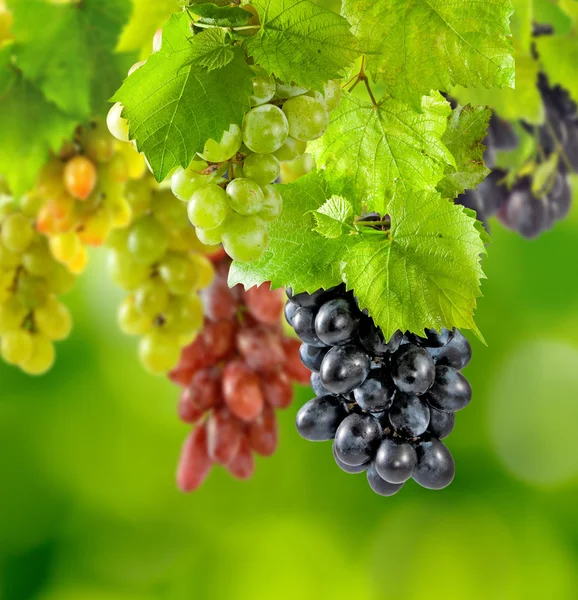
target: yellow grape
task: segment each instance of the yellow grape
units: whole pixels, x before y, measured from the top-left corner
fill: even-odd
[[[70,335],[72,328],[72,317],[68,307],[58,301],[51,295],[43,305],[35,310],[34,315],[34,321],[38,331],[50,339],[58,341],[66,339]]]
[[[168,332],[178,336],[196,334],[200,331],[203,325],[203,305],[201,299],[197,294],[184,297],[173,297],[165,313],[165,317],[166,323],[165,328]]]
[[[19,253],[23,252],[28,248],[32,241],[34,236],[34,230],[31,220],[18,211],[9,215],[2,221],[0,237],[5,247],[12,252]]]
[[[3,335],[10,331],[19,329],[27,315],[27,311],[19,300],[15,296],[11,296],[9,299],[0,305],[0,335]]]
[[[79,142],[88,157],[98,163],[107,163],[113,158],[115,146],[114,139],[109,132],[106,124],[103,119],[98,118],[92,120],[87,127],[81,130]]]
[[[107,240],[107,246],[112,249],[122,251],[127,251],[127,242],[129,230],[125,228],[117,228],[112,231]]]
[[[25,372],[31,375],[41,375],[47,372],[53,366],[55,358],[55,353],[54,346],[51,340],[42,334],[37,334],[33,336],[33,347],[31,355],[19,365]]]
[[[102,174],[102,178],[119,183],[125,183],[130,178],[128,161],[126,155],[116,151],[110,162],[103,168]]]
[[[11,288],[13,284],[17,273],[17,269],[12,269],[8,270],[0,270],[0,303],[4,302],[10,297],[12,292]]]
[[[54,257],[59,261],[63,263],[67,263],[73,260],[80,250],[81,244],[78,235],[74,232],[67,232],[49,237],[49,247]]]
[[[193,265],[197,274],[197,289],[203,289],[209,286],[213,281],[215,274],[214,268],[212,263],[206,256],[196,253],[191,253],[189,256],[189,260]]]
[[[131,206],[135,220],[147,213],[150,209],[152,201],[153,192],[151,186],[150,179],[146,177],[142,179],[134,181],[129,181],[126,186],[125,193],[125,197]]]
[[[66,263],[68,268],[72,274],[77,275],[83,273],[87,265],[88,261],[88,255],[87,251],[85,247],[81,245],[78,252],[71,260]]]
[[[198,283],[198,274],[194,264],[189,259],[186,255],[175,253],[168,253],[159,264],[159,272],[162,278],[171,292],[176,295],[185,295],[190,294],[199,288]]]
[[[8,269],[17,267],[20,263],[20,255],[17,253],[11,251],[3,244],[0,235],[0,269]]]
[[[24,195],[21,199],[20,204],[20,209],[22,213],[26,216],[30,218],[35,218],[37,215],[43,203],[43,199],[39,195],[35,193],[29,193]]]
[[[78,233],[80,241],[85,245],[100,246],[105,242],[112,228],[112,217],[106,209],[102,208],[85,220],[83,228]]]
[[[64,171],[64,180],[67,191],[72,196],[80,200],[86,200],[94,190],[96,186],[98,178],[97,170],[93,162],[84,156],[76,156],[67,162]]]
[[[51,253],[46,240],[42,238],[39,242],[32,244],[22,257],[22,264],[26,271],[32,275],[44,278],[49,278],[55,268],[56,262]]]
[[[115,229],[128,227],[132,221],[133,213],[130,205],[124,197],[119,197],[110,200],[108,208],[110,212],[112,220],[112,225]]]
[[[152,325],[151,319],[139,312],[136,308],[134,298],[133,296],[129,296],[124,299],[119,308],[118,315],[118,321],[121,331],[127,335],[144,335],[151,329]]]
[[[25,270],[19,274],[16,289],[16,295],[21,304],[28,309],[34,309],[42,305],[48,297],[50,290],[46,281],[42,278],[29,275]]]
[[[108,260],[108,270],[113,280],[122,288],[128,291],[136,289],[141,284],[149,277],[150,271],[150,267],[133,259],[131,255],[125,252],[113,250],[109,253]]]
[[[175,368],[180,360],[181,348],[179,338],[162,332],[158,330],[153,330],[141,339],[139,345],[139,356],[142,363],[148,371],[154,374],[163,374]]]
[[[169,302],[169,293],[163,281],[157,278],[148,280],[138,287],[133,294],[134,300],[134,305],[137,311],[143,315],[152,318],[163,313]]]
[[[61,195],[65,193],[64,174],[64,170],[65,166],[62,161],[56,159],[52,159],[43,167],[39,175],[36,186],[36,192],[42,199],[50,199]]]
[[[50,279],[50,288],[53,293],[60,295],[65,294],[71,290],[76,280],[75,276],[67,266],[58,263]]]
[[[15,365],[20,365],[29,359],[32,354],[34,346],[32,335],[29,332],[21,329],[7,332],[2,337],[0,348],[0,352],[3,358],[8,364]]]

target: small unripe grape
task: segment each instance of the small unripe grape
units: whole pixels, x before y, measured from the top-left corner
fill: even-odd
[[[243,167],[245,177],[255,181],[260,185],[266,185],[272,183],[279,177],[280,171],[280,164],[278,159],[272,154],[251,154],[245,159]]]
[[[16,296],[12,296],[5,302],[0,305],[0,335],[5,335],[7,332],[19,329],[22,325],[25,318],[28,312]]]
[[[283,200],[281,195],[274,185],[267,185],[262,187],[262,189],[264,196],[264,203],[263,208],[259,213],[259,217],[268,222],[276,221],[282,213],[283,207]]]
[[[163,259],[159,265],[159,272],[163,280],[172,294],[179,295],[185,295],[193,293],[197,286],[198,278],[198,274],[194,266],[186,255],[175,253],[170,253]]]
[[[107,125],[110,132],[115,138],[122,142],[129,142],[130,139],[128,121],[121,116],[125,106],[118,102],[112,106],[107,116]]]
[[[323,102],[309,96],[300,96],[287,100],[282,108],[289,124],[289,132],[292,137],[302,141],[309,141],[319,139],[325,132],[329,123],[329,115],[323,103]]]
[[[221,138],[218,142],[213,139],[209,139],[205,144],[203,151],[200,156],[209,162],[216,163],[224,162],[234,156],[238,151],[241,146],[242,140],[242,135],[241,128],[237,125],[232,124],[228,130],[224,132]]]
[[[269,104],[265,104],[251,109],[245,116],[243,126],[243,141],[248,148],[254,152],[267,154],[272,153],[279,149],[285,142],[289,133],[289,129],[286,117],[282,110],[276,106]]]
[[[149,277],[150,271],[150,267],[134,259],[128,252],[113,250],[108,254],[108,267],[109,273],[114,282],[122,288],[128,291],[135,289]]]
[[[220,244],[222,240],[222,224],[221,226],[208,230],[200,228],[196,228],[196,233],[199,240],[204,244],[208,246],[214,246]]]
[[[128,248],[133,258],[137,261],[147,265],[151,265],[161,259],[165,254],[168,244],[168,237],[163,227],[151,216],[140,219],[131,228],[128,239]]]
[[[308,89],[292,84],[287,84],[277,80],[276,88],[276,92],[275,97],[282,99],[286,99],[301,95],[307,93]]]
[[[59,302],[53,297],[49,297],[45,303],[34,311],[34,321],[37,328],[40,332],[50,339],[58,341],[66,339],[70,335],[72,328],[72,317],[70,311],[63,303]]]
[[[289,136],[286,141],[273,155],[281,162],[287,162],[295,160],[301,157],[307,151],[307,142],[295,139]]]
[[[254,79],[253,77],[253,94],[250,98],[251,107],[266,103],[274,97],[276,92],[276,84],[274,78],[268,75],[262,68]]]
[[[119,308],[118,315],[118,320],[119,326],[122,332],[127,335],[144,335],[152,328],[152,321],[148,316],[144,315],[136,309],[133,295],[128,297],[124,299]]]
[[[143,315],[152,318],[162,313],[168,304],[169,298],[169,293],[162,280],[156,279],[149,279],[136,289],[134,293],[134,305],[137,311]]]
[[[248,216],[234,215],[227,219],[223,229],[222,238],[222,242],[226,252],[232,258],[241,262],[246,262],[259,259],[265,251],[268,241],[268,229],[266,223],[260,218],[256,216]]]
[[[29,332],[22,329],[18,329],[13,331],[8,332],[2,336],[0,350],[2,357],[8,364],[15,365],[20,365],[29,358],[33,351],[34,346],[32,336]]]
[[[174,369],[177,365],[180,359],[181,349],[178,337],[166,334],[157,330],[153,330],[141,339],[139,345],[139,356],[142,363],[148,371],[154,374],[162,374]]]
[[[264,202],[264,196],[260,187],[255,181],[245,178],[241,178],[232,180],[227,187],[226,192],[229,199],[229,203],[232,209],[237,213],[244,215],[251,215],[256,214],[262,210]]]
[[[209,184],[200,188],[194,193],[188,206],[188,216],[190,221],[195,227],[199,227],[205,229],[213,229],[222,224],[229,212],[227,194],[221,187],[215,184]]]
[[[174,195],[180,200],[184,202],[189,202],[194,192],[201,187],[211,182],[211,177],[201,173],[207,166],[206,161],[194,161],[186,170],[179,166],[173,174],[171,180],[171,189]]]

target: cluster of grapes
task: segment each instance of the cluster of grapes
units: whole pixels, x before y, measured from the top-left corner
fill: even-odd
[[[142,336],[139,346],[139,356],[144,366],[153,373],[165,373],[175,367],[179,360],[181,349],[192,342],[201,328],[203,321],[203,308],[198,292],[210,284],[214,275],[213,265],[204,254],[206,248],[199,241],[186,216],[186,206],[174,197],[170,190],[157,185],[151,175],[127,183],[125,194],[133,219],[129,227],[115,230],[107,241],[110,248],[108,265],[112,280],[129,293],[119,308],[119,323],[122,331],[128,335]]]
[[[250,478],[254,470],[253,452],[268,457],[276,451],[278,437],[275,410],[287,408],[293,399],[292,380],[306,385],[310,376],[299,360],[299,341],[284,336],[281,322],[284,301],[282,292],[270,290],[267,284],[244,291],[239,285],[229,290],[227,283],[230,260],[221,252],[213,257],[217,274],[211,286],[202,292],[206,318],[202,331],[196,341],[184,350],[178,368],[171,373],[171,379],[183,388],[179,405],[179,415],[182,421],[195,426],[185,441],[178,470],[178,485],[185,492],[193,491],[203,483],[214,463],[225,466],[232,475],[240,479]]]
[[[301,360],[311,372],[311,385],[317,396],[302,407],[297,416],[297,428],[301,436],[310,441],[334,440],[333,453],[337,465],[348,474],[366,472],[369,484],[376,493],[386,496],[394,495],[410,477],[425,488],[440,489],[450,484],[454,476],[454,461],[448,448],[440,441],[450,434],[454,426],[455,412],[465,407],[471,400],[471,387],[460,371],[470,362],[471,349],[465,337],[458,330],[426,331],[426,338],[396,332],[388,342],[372,319],[360,310],[352,293],[340,287],[293,295],[289,289],[285,313],[287,319],[303,343],[300,349]]]
[[[32,194],[24,197],[18,207],[6,189],[0,189],[0,352],[5,362],[19,367],[28,374],[37,375],[43,374],[52,366],[55,357],[54,342],[65,339],[71,333],[72,321],[68,308],[56,298],[69,291],[75,280],[75,276],[52,256],[47,238],[35,229],[35,224],[41,200]]]
[[[320,138],[326,130],[329,123],[329,113],[337,107],[341,96],[341,87],[337,81],[325,82],[323,93],[283,83],[271,77],[258,67],[253,67],[255,74],[250,102],[253,107],[245,115],[242,126],[232,124],[219,141],[209,139],[201,152],[186,169],[179,168],[172,176],[172,189],[177,197],[188,203],[188,215],[200,238],[207,246],[222,243],[228,255],[238,261],[252,261],[262,256],[268,244],[268,224],[278,219],[282,211],[282,198],[273,184],[279,177],[282,163],[296,160],[306,152],[307,142]]]
[[[37,229],[49,237],[50,247],[55,258],[66,265],[76,275],[84,270],[87,260],[87,245],[99,246],[104,243],[113,229],[129,225],[131,218],[130,207],[125,197],[126,182],[131,178],[142,176],[145,168],[144,160],[130,145],[118,142],[109,134],[104,120],[92,119],[89,124],[78,128],[72,141],[65,143],[58,155],[51,158],[40,173],[34,193],[42,201],[37,220]]]

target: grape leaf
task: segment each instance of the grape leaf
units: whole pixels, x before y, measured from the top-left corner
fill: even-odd
[[[511,55],[509,20],[512,10],[510,0],[488,0],[484,1],[460,0],[449,2],[445,0],[343,0],[343,13],[349,20],[367,55],[368,69],[375,81],[384,81],[392,95],[418,108],[421,96],[433,89],[447,91],[455,84],[483,87],[514,87],[514,61]]]
[[[487,129],[492,112],[486,107],[466,105],[456,108],[448,120],[448,127],[442,139],[443,142],[455,158],[456,167],[448,165],[446,169],[446,175],[438,184],[437,189],[443,197],[454,198],[468,189],[476,188],[491,171],[485,166],[483,155],[485,148],[482,142],[486,135]]]
[[[221,27],[239,27],[248,24],[252,17],[251,13],[238,7],[230,6],[219,7],[214,4],[206,3],[201,4],[194,4],[190,11],[194,15],[199,17],[199,22]]]
[[[387,209],[392,221],[388,238],[374,237],[355,245],[349,249],[343,272],[348,289],[354,289],[361,308],[366,308],[386,337],[390,338],[396,330],[409,331],[422,335],[425,328],[457,327],[471,329],[482,339],[473,318],[477,297],[481,295],[480,279],[484,277],[479,258],[486,251],[474,217],[461,207],[431,191],[399,188]]]
[[[327,288],[341,283],[340,263],[355,240],[355,236],[343,236],[336,239],[329,239],[312,230],[315,225],[312,211],[320,208],[332,194],[328,184],[319,172],[314,172],[298,179],[295,183],[275,186],[284,200],[284,210],[279,220],[271,224],[269,246],[264,255],[260,260],[251,263],[233,262],[230,269],[229,280],[230,286],[241,282],[247,288],[270,280],[272,288],[292,286],[297,293],[304,291],[312,292],[320,287]]]
[[[57,107],[46,99],[43,94],[18,71],[11,64],[11,47],[4,47],[0,52],[0,171],[7,181],[14,196],[18,198],[33,187],[38,173],[47,158],[49,151],[59,149],[64,139],[71,136],[77,124],[76,119],[67,116]]]
[[[578,103],[578,78],[576,75],[576,66],[578,63],[578,35],[574,32],[570,34],[562,36],[544,36],[537,39],[536,43],[540,60],[546,72],[551,83],[560,85],[568,90],[573,100]]]
[[[328,238],[333,239],[343,235],[343,226],[353,214],[353,208],[350,202],[341,196],[333,195],[323,205],[313,212],[316,223],[314,231]]]
[[[571,19],[574,22],[578,21],[578,2],[575,0],[559,0],[560,7]]]
[[[540,125],[544,120],[544,109],[540,93],[537,84],[538,75],[540,67],[529,51],[525,51],[517,47],[514,54],[516,61],[516,85],[515,89],[507,88],[490,90],[483,88],[466,88],[458,86],[452,90],[451,94],[463,104],[482,105],[487,105],[491,107],[504,119],[513,121],[522,119],[532,124]]]
[[[320,167],[324,167],[329,178],[354,177],[357,192],[371,210],[383,213],[387,198],[391,196],[397,181],[418,188],[434,189],[444,175],[447,163],[455,165],[454,160],[442,141],[451,109],[448,103],[437,93],[422,98],[422,112],[417,112],[412,108],[395,99],[384,100],[376,107],[345,92],[339,106],[332,114],[329,128],[322,138],[309,146]]]
[[[206,53],[207,32],[192,36],[190,30],[190,19],[186,13],[174,15],[163,29],[163,44],[160,51],[152,55],[144,65],[130,76],[115,95],[113,100],[123,102],[125,109],[123,114],[129,121],[131,138],[136,140],[139,150],[145,154],[157,179],[161,182],[175,166],[187,167],[196,152],[201,152],[207,139],[220,139],[223,133],[232,124],[241,124],[244,115],[249,109],[253,73],[246,63],[241,48],[232,49],[233,59],[226,65],[209,72],[203,65],[211,54]],[[224,51],[215,44],[214,50]]]
[[[269,73],[288,83],[293,83],[309,88],[321,89],[320,82],[341,77],[346,69],[358,56],[357,41],[351,32],[349,23],[342,17],[308,0],[254,0],[250,3],[258,10],[262,28],[246,42],[248,54]]]
[[[198,34],[194,38],[194,43],[187,64],[198,65],[205,67],[210,71],[216,69],[222,68],[234,60],[235,55],[230,44],[227,39],[227,35],[224,30],[217,28],[213,28],[204,31]]]
[[[81,3],[56,4],[43,0],[11,0],[14,17],[14,31],[17,42],[16,50],[17,64],[27,78],[44,93],[46,97],[64,111],[83,119],[89,116],[95,107],[92,103],[94,89],[100,93],[96,96],[102,101],[102,89],[106,90],[108,97],[113,91],[118,78],[111,79],[109,68],[122,26],[128,17],[130,9],[130,0],[108,0],[105,4],[100,0],[86,0]]]

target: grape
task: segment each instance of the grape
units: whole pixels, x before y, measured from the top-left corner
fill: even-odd
[[[274,156],[281,162],[287,162],[294,161],[303,156],[307,149],[307,142],[301,141],[289,136],[283,145],[279,149],[274,152]]]
[[[135,218],[139,218],[149,211],[152,200],[152,189],[148,178],[144,178],[136,181],[129,181],[125,188],[125,196],[131,207]]]
[[[314,393],[318,396],[330,395],[330,393],[323,385],[321,381],[319,373],[313,372],[310,377],[310,384]]]
[[[163,282],[156,278],[154,279],[149,279],[136,289],[134,293],[134,301],[136,310],[143,315],[152,319],[163,312],[167,306],[169,299],[169,293]]]
[[[545,228],[544,222],[546,217],[546,207],[545,203],[542,199],[535,197],[529,187],[524,186],[513,190],[505,207],[504,218],[505,223],[510,227],[518,231],[525,237],[529,239],[537,237]]]
[[[300,357],[303,363],[309,370],[318,372],[321,366],[322,361],[329,348],[321,348],[303,343],[300,347]]]
[[[198,287],[198,277],[199,273],[187,256],[179,253],[168,253],[159,264],[158,269],[160,275],[171,293],[177,295],[184,295],[193,293]]]
[[[59,264],[56,267],[52,275],[50,283],[52,292],[58,295],[65,294],[71,290],[75,282],[75,278],[71,271],[64,266]]]
[[[342,285],[325,290],[326,289],[320,289],[311,294],[305,292],[298,294],[293,294],[292,288],[287,288],[286,292],[288,299],[301,307],[311,308],[314,307],[318,308],[326,302],[334,297],[337,297],[342,289]]]
[[[243,141],[250,150],[257,153],[269,154],[278,150],[286,141],[289,133],[289,129],[287,120],[283,111],[274,105],[269,104],[265,104],[252,109],[245,115],[243,127]]]
[[[9,332],[20,328],[27,314],[27,310],[15,296],[11,296],[6,302],[0,304],[0,335],[3,335]]]
[[[68,161],[64,170],[64,179],[67,190],[72,196],[81,200],[86,200],[94,190],[96,186],[98,175],[97,170],[93,162],[84,156],[76,156]]]
[[[296,96],[301,95],[307,92],[307,88],[300,87],[296,85],[292,84],[288,84],[278,81],[277,80],[276,86],[276,90],[275,97],[282,99],[287,99]]]
[[[243,169],[245,177],[253,180],[261,186],[272,183],[279,177],[280,171],[280,164],[278,159],[272,154],[251,154],[244,160]]]
[[[275,96],[276,90],[276,84],[274,79],[263,70],[259,70],[258,75],[252,79],[253,87],[253,93],[250,98],[251,107],[267,103]]]
[[[212,466],[212,462],[208,454],[207,445],[207,432],[205,424],[201,424],[194,429],[187,438],[182,449],[177,474],[177,479],[178,487],[184,492],[191,492],[197,489],[204,482],[208,475]]]
[[[274,185],[266,185],[261,188],[264,196],[264,204],[262,209],[259,213],[259,217],[268,222],[277,220],[281,216],[283,208],[283,200],[281,195],[277,190]]]
[[[106,163],[110,161],[114,155],[115,149],[114,139],[109,132],[106,122],[101,118],[91,120],[88,127],[83,129],[80,134],[79,142],[87,157],[97,163]]]
[[[293,396],[293,389],[289,378],[284,372],[272,372],[262,374],[261,379],[261,387],[266,401],[271,407],[281,409],[287,408],[291,403]]]
[[[455,423],[455,414],[452,412],[446,412],[430,407],[430,422],[428,428],[428,432],[430,433],[436,438],[441,440],[449,436],[453,430]]]
[[[282,365],[285,359],[285,355],[279,339],[277,335],[265,327],[257,327],[259,328],[248,327],[240,330],[237,336],[237,348],[247,364],[250,368],[260,372],[266,372]]]
[[[380,412],[390,408],[397,390],[385,372],[379,369],[373,369],[365,381],[358,387],[353,392],[355,400],[362,410],[373,412]]]
[[[220,369],[215,367],[210,367],[196,372],[191,379],[189,384],[186,389],[188,395],[189,401],[203,412],[211,408],[221,406],[223,402],[221,391],[222,377]]]
[[[349,474],[356,474],[364,472],[369,466],[369,462],[356,466],[352,466],[348,465],[342,461],[338,457],[334,445],[333,448],[333,456],[336,463],[339,468],[345,472]]]
[[[351,305],[349,301],[343,298],[340,298],[327,301],[319,310],[315,319],[315,331],[320,340],[326,344],[332,346],[345,344],[351,341],[356,334],[359,327],[360,318],[357,310]]]
[[[135,306],[135,302],[133,297],[129,296],[120,305],[118,313],[118,321],[121,331],[127,335],[143,335],[149,331],[152,326],[151,319],[137,310]]]
[[[283,293],[281,289],[275,290],[271,290],[269,283],[252,287],[246,291],[244,299],[248,310],[252,317],[262,323],[269,325],[274,325],[279,323],[281,314],[284,306]]]
[[[18,267],[20,264],[20,255],[17,253],[10,250],[5,246],[0,237],[0,269],[9,269]]]
[[[28,309],[34,309],[45,303],[49,295],[50,290],[45,279],[31,276],[24,271],[19,276],[16,291],[16,296],[23,306]]]
[[[54,346],[51,340],[42,334],[37,334],[33,336],[33,347],[32,352],[27,359],[19,363],[22,370],[31,375],[41,375],[47,372],[53,366],[55,359],[55,353]]]
[[[394,484],[386,481],[380,477],[376,469],[375,463],[372,463],[367,470],[367,480],[372,490],[379,495],[388,497],[394,495],[402,488],[404,484]]]
[[[549,213],[554,220],[560,220],[566,217],[570,210],[572,199],[572,189],[566,176],[558,173],[553,187],[547,196]]]
[[[410,438],[417,437],[425,433],[429,425],[430,419],[430,411],[428,406],[417,397],[401,393],[396,395],[395,400],[389,412],[389,421],[397,433]]]
[[[264,405],[264,399],[260,386],[259,377],[247,366],[241,360],[230,362],[225,366],[223,373],[223,392],[226,404],[233,414],[243,421],[250,422],[257,418],[262,412]]]
[[[139,358],[147,370],[154,374],[161,374],[171,370],[178,364],[180,355],[180,347],[178,340],[157,330],[153,330],[145,335],[139,342]]]
[[[199,155],[208,162],[217,163],[223,162],[234,156],[239,150],[241,146],[242,138],[241,128],[237,125],[232,124],[223,134],[219,142],[212,139],[207,140],[204,146],[204,151]]]
[[[254,215],[260,212],[264,205],[264,196],[262,191],[258,184],[251,179],[244,178],[235,179],[229,183],[226,189],[226,193],[228,197],[231,208],[237,213],[244,215]]]
[[[22,329],[6,332],[2,337],[0,351],[2,357],[8,364],[19,365],[27,361],[32,354],[34,346],[34,342],[31,334]]]
[[[192,294],[179,297],[172,297],[169,302],[168,307],[164,310],[165,328],[168,332],[176,335],[180,334],[185,337],[192,337],[194,339],[201,328],[203,323],[203,308],[201,300],[197,294]],[[192,339],[185,343],[192,343]]]
[[[436,409],[452,412],[465,408],[470,402],[472,395],[472,390],[470,385],[466,378],[457,370],[446,366],[437,366],[435,380],[427,395],[427,401]]]
[[[415,394],[420,395],[426,392],[432,386],[435,376],[435,368],[433,360],[426,350],[410,343],[399,348],[392,358],[392,375],[394,383],[400,390],[409,394]]]
[[[493,113],[490,120],[489,126],[492,136],[492,145],[498,150],[507,151],[516,149],[519,144],[519,139],[513,127],[509,122],[502,119]]]
[[[222,235],[222,243],[228,255],[235,260],[243,262],[258,260],[264,253],[268,243],[268,231],[266,223],[260,218],[256,216],[247,217],[234,215],[228,218],[225,223]]]
[[[149,216],[141,219],[132,225],[127,241],[127,245],[132,257],[137,261],[146,265],[150,265],[156,262],[162,258],[167,250],[168,242],[168,238],[164,229],[154,218]]]
[[[254,459],[251,450],[251,448],[247,439],[243,438],[235,457],[227,466],[230,473],[236,478],[242,480],[248,479],[253,475],[255,467]]]
[[[72,329],[72,317],[68,308],[53,297],[49,297],[45,303],[34,311],[34,321],[38,331],[47,337],[52,340],[60,341],[69,337]]]
[[[196,190],[192,196],[188,206],[188,217],[192,224],[197,227],[210,230],[220,226],[226,219],[228,212],[228,201],[226,192],[222,188],[215,184],[208,184]]]
[[[296,418],[296,426],[299,434],[304,438],[310,441],[326,441],[334,438],[339,426],[347,416],[347,411],[344,402],[338,397],[330,395],[315,398],[306,403],[299,411]]]
[[[208,246],[215,246],[221,243],[222,237],[222,226],[221,226],[208,230],[206,229],[196,228],[196,234],[199,240],[202,243]]]
[[[320,374],[321,380],[324,386],[333,393],[338,394],[345,394],[351,392],[362,384],[365,380],[369,373],[370,367],[370,360],[366,353],[352,345],[332,347],[323,360],[321,365]]]
[[[269,407],[266,406],[260,416],[248,426],[248,440],[251,447],[256,453],[262,456],[269,456],[273,455],[277,448],[278,444],[278,433],[277,422],[274,411]]]
[[[113,281],[123,289],[130,291],[136,288],[148,278],[150,271],[150,267],[135,260],[132,256],[121,251],[111,251],[108,255],[108,269]]]
[[[293,319],[296,312],[299,308],[298,305],[290,301],[285,303],[284,314],[287,323],[291,326],[293,326]]]
[[[430,329],[425,329],[425,337],[413,336],[412,341],[421,346],[428,348],[439,348],[444,346],[452,340],[455,330],[450,330],[443,328],[439,334],[436,330]]]
[[[469,363],[471,359],[472,353],[471,347],[467,339],[459,330],[454,330],[454,334],[451,340],[444,346],[440,348],[433,348],[427,349],[438,366],[448,366],[460,370],[466,367]]]
[[[299,356],[299,350],[300,344],[298,340],[292,338],[284,337],[282,339],[282,344],[285,354],[286,361],[284,367],[286,373],[294,382],[305,385],[309,384],[310,372],[302,363]]]
[[[312,309],[301,307],[296,310],[292,316],[291,324],[293,327],[298,337],[304,342],[310,345],[318,347],[326,347],[326,344],[319,339],[315,330],[315,324],[316,314]]]
[[[108,129],[115,138],[122,142],[128,142],[130,138],[129,135],[129,129],[127,120],[121,116],[124,109],[123,105],[119,101],[113,105],[108,114],[106,120]]]
[[[198,422],[203,415],[203,411],[197,408],[190,400],[187,388],[181,394],[178,405],[178,415],[181,421],[185,423],[194,424]],[[190,379],[190,375],[185,380],[187,381]],[[182,385],[185,385],[184,380]]]
[[[22,256],[22,265],[29,274],[47,279],[50,279],[52,273],[56,267],[56,262],[50,252],[44,239],[42,241],[32,244]]]
[[[286,115],[289,128],[289,135],[294,138],[303,141],[309,141],[318,139],[324,134],[329,124],[329,115],[323,103],[315,99],[308,96],[299,96],[287,100],[283,106],[283,111]]]
[[[391,439],[384,439],[381,444],[377,452],[375,459],[375,468],[380,477],[390,483],[395,484],[401,484],[408,480],[412,475],[417,462],[417,455],[415,450],[412,445],[406,442],[401,442]]]
[[[34,229],[31,221],[20,212],[15,212],[6,217],[2,222],[1,227],[0,239],[7,250],[16,253],[22,253],[28,248],[32,241],[34,236]]]
[[[441,489],[449,485],[453,480],[455,473],[455,467],[453,458],[447,447],[441,442],[434,438],[419,441],[416,447],[416,451],[418,460],[413,476],[414,480],[423,487],[436,490]]]
[[[324,83],[324,91],[323,98],[325,106],[328,112],[331,112],[336,109],[340,102],[342,93],[342,89],[339,81],[334,80],[330,80]]]
[[[228,286],[226,281],[220,278],[216,278],[212,285],[200,293],[203,300],[204,309],[207,317],[214,321],[225,319],[232,319],[236,313],[237,309],[237,302],[232,292]]]
[[[211,177],[200,173],[207,168],[207,163],[203,161],[193,161],[186,170],[181,167],[176,169],[171,178],[171,189],[175,197],[184,202],[188,202],[196,190],[210,182]]]
[[[227,409],[220,409],[213,412],[207,421],[207,443],[208,453],[211,459],[217,463],[224,465],[229,464],[236,456],[243,438],[243,430],[239,423],[230,413]]]
[[[359,466],[368,462],[373,455],[381,437],[382,431],[379,421],[372,416],[367,414],[351,414],[342,421],[337,430],[334,443],[335,452],[337,456],[341,461],[350,466]]]

